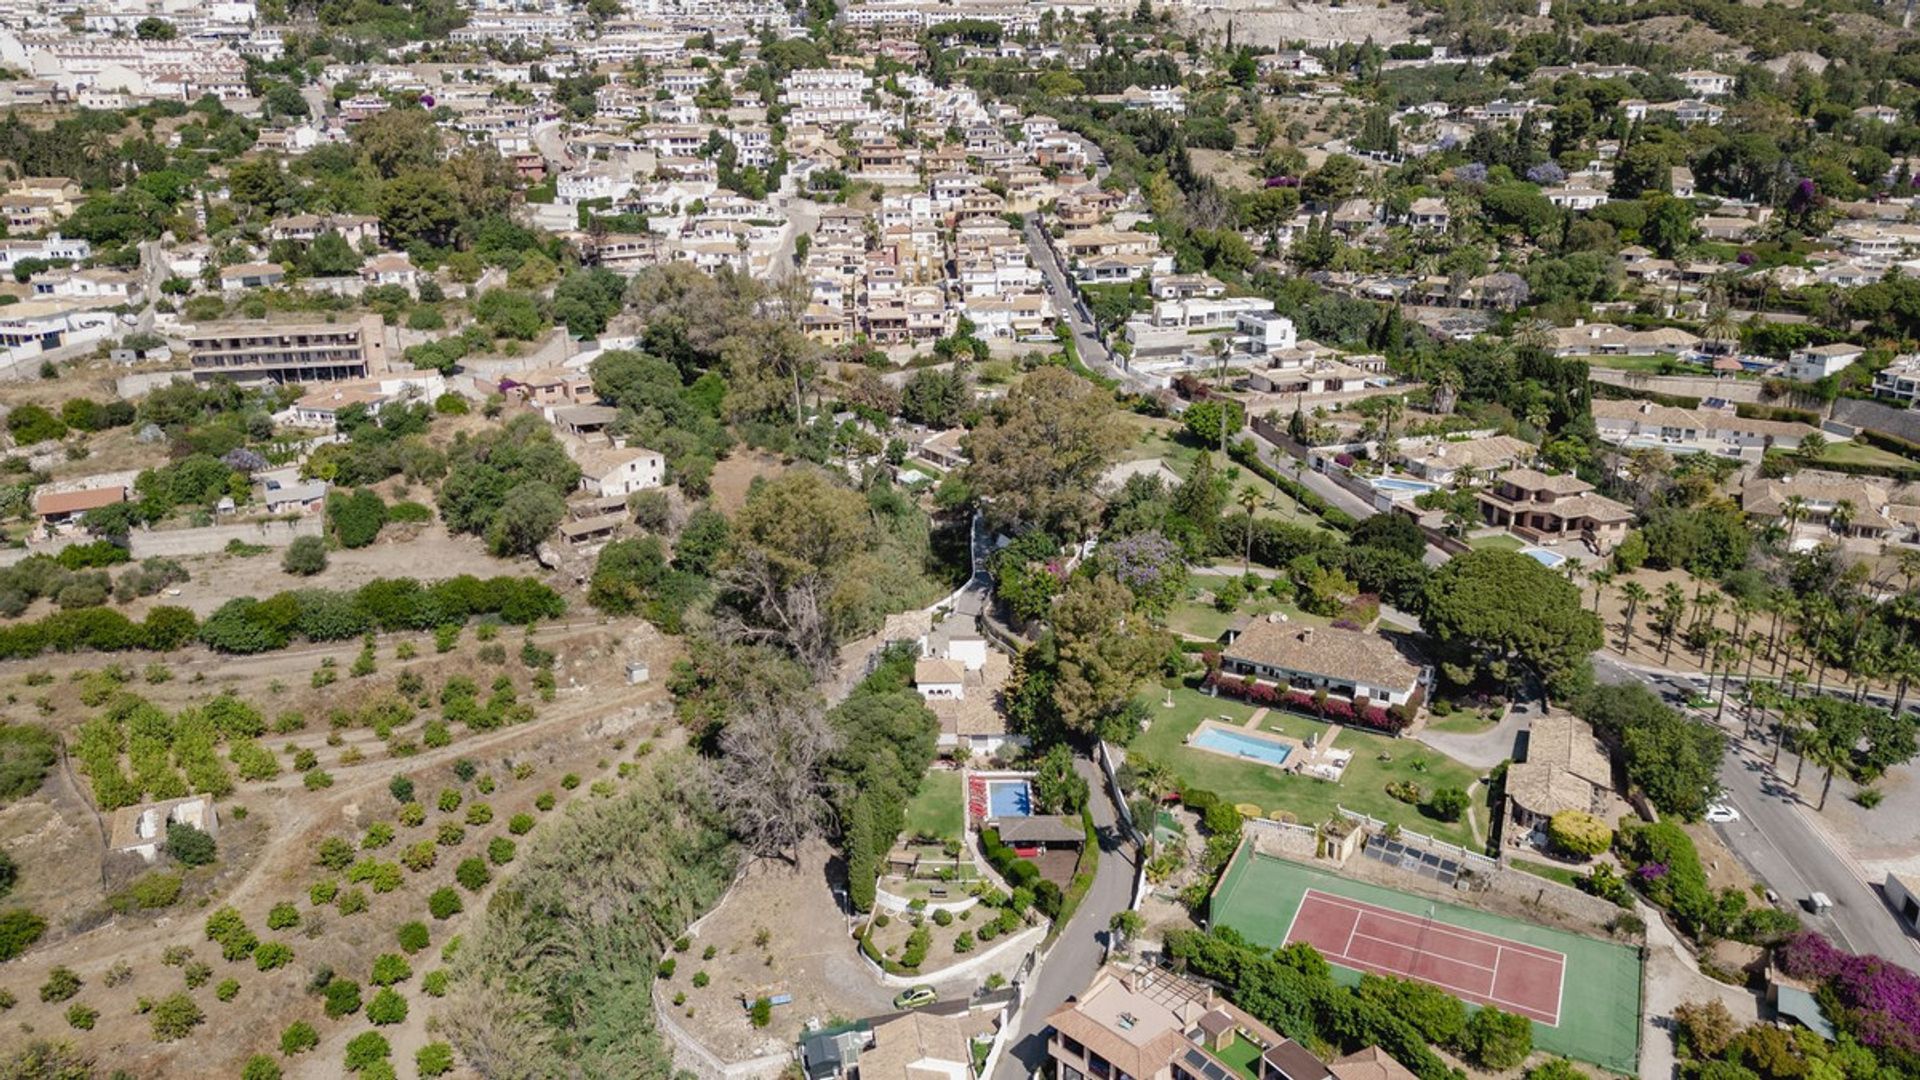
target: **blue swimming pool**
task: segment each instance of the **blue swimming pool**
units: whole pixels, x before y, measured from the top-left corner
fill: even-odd
[[[1548,550],[1536,547],[1523,548],[1521,552],[1549,569],[1556,568],[1566,561],[1564,556]]]
[[[1218,752],[1253,759],[1272,766],[1282,765],[1291,754],[1289,745],[1242,732],[1208,726],[1192,737],[1190,745]]]
[[[1438,485],[1428,482],[1399,478],[1384,477],[1372,479],[1371,484],[1376,490],[1422,494],[1438,490]]]
[[[988,801],[990,816],[996,818],[1031,816],[1033,812],[1031,792],[1028,782],[1022,779],[992,781],[988,782]]]

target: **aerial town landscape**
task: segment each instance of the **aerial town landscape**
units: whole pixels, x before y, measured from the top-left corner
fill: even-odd
[[[547,1078],[733,1080],[1892,1080],[1920,1075],[1920,36],[1905,0],[0,0],[0,1080]]]

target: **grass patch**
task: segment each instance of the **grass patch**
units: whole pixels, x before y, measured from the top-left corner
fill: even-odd
[[[1819,462],[1869,468],[1907,470],[1915,468],[1915,461],[1867,443],[1855,441],[1842,443],[1830,443],[1824,449]]]
[[[1395,739],[1346,727],[1335,744],[1355,754],[1340,784],[1284,773],[1259,763],[1234,759],[1186,746],[1185,740],[1204,718],[1240,726],[1252,717],[1253,707],[1227,698],[1211,698],[1189,687],[1173,691],[1173,708],[1163,707],[1165,691],[1155,686],[1142,694],[1151,716],[1151,728],[1134,741],[1132,749],[1170,767],[1184,785],[1211,790],[1229,803],[1252,803],[1267,813],[1286,810],[1303,822],[1320,822],[1334,817],[1337,805],[1469,847],[1475,844],[1467,821],[1442,822],[1386,794],[1387,784],[1411,780],[1427,792],[1446,785],[1466,790],[1477,779],[1477,771],[1413,740]],[[1328,726],[1309,717],[1273,709],[1263,727],[1303,741],[1311,734],[1323,738]]]
[[[1519,858],[1515,858],[1510,861],[1513,866],[1530,874],[1568,886],[1577,888],[1582,875],[1568,868]]]
[[[1492,728],[1498,724],[1498,719],[1489,719],[1477,710],[1461,709],[1444,718],[1436,718],[1429,715],[1426,730],[1451,734],[1468,735],[1479,734]]]
[[[1183,477],[1189,474],[1202,453],[1210,454],[1217,475],[1229,479],[1236,494],[1243,487],[1251,487],[1262,499],[1255,512],[1257,518],[1269,518],[1316,528],[1327,528],[1316,515],[1308,512],[1287,494],[1256,474],[1232,461],[1216,448],[1201,449],[1175,422],[1144,417],[1129,417],[1141,430],[1138,441],[1123,453],[1123,459],[1129,461],[1160,459],[1175,473]],[[1229,511],[1239,513],[1238,503],[1229,502]]]
[[[1493,550],[1518,551],[1526,546],[1522,540],[1506,532],[1469,538],[1468,543],[1471,548],[1477,550]]]
[[[1174,604],[1168,612],[1166,623],[1169,630],[1185,636],[1212,641],[1218,640],[1235,620],[1244,616],[1260,617],[1275,612],[1283,613],[1293,622],[1315,626],[1326,626],[1330,620],[1305,613],[1293,605],[1279,600],[1264,591],[1249,596],[1233,611],[1221,612],[1210,603],[1202,603],[1197,599],[1202,592],[1216,592],[1234,578],[1224,575],[1197,574],[1190,576],[1186,598]]]
[[[1655,354],[1639,356],[1608,355],[1585,357],[1591,367],[1625,371],[1642,372],[1650,374],[1695,374],[1708,373],[1706,369],[1691,365],[1681,364],[1673,354]]]
[[[935,769],[923,776],[918,791],[905,809],[905,832],[911,836],[930,835],[945,840],[960,840],[964,822],[961,773],[952,770]]]

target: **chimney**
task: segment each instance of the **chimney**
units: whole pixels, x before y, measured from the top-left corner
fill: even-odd
[[[1312,627],[1303,627],[1299,634],[1298,639],[1302,644],[1310,644],[1313,638],[1314,631]]]

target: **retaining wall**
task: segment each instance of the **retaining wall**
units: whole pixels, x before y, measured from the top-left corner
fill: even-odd
[[[178,530],[136,531],[129,535],[129,551],[136,560],[154,556],[179,556],[216,553],[222,551],[233,541],[272,547],[285,547],[301,536],[319,536],[323,534],[323,522],[318,514],[290,520],[280,519]]]

